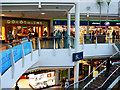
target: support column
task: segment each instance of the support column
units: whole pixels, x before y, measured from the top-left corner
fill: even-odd
[[[69,12],[68,12],[67,16],[68,20],[67,18],[67,23],[68,35],[69,36],[70,36],[70,31],[71,23],[71,16]],[[70,52],[71,46],[70,48],[71,45],[70,40],[71,42],[71,38],[69,37],[68,40],[68,46],[69,50],[68,48],[68,54],[71,55],[71,50]]]
[[[68,80],[70,80],[70,68],[68,68]]]
[[[79,29],[80,21],[79,23],[80,18],[79,11],[79,3],[78,1],[75,5],[75,53],[79,52],[78,51],[79,43]],[[79,78],[79,61],[75,61],[77,62],[74,62],[74,83],[77,82],[78,82]],[[78,84],[74,84],[74,88],[78,88]]]
[[[59,83],[59,72],[58,68],[55,72],[55,84],[58,85]]]
[[[68,20],[67,18],[67,24],[68,34],[70,37],[70,33],[71,21],[71,16],[69,12],[68,12],[67,16]]]
[[[53,19],[51,19],[50,22],[50,33],[54,33],[54,28],[53,23]]]

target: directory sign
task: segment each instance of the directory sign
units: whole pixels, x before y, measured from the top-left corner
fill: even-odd
[[[83,58],[83,52],[79,52],[77,53],[73,53],[72,59],[73,57],[73,62],[76,61],[82,60]]]

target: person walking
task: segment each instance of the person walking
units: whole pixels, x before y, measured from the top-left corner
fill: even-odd
[[[114,43],[116,33],[115,30],[112,32],[112,42]]]
[[[38,41],[37,43],[38,39],[38,34],[36,30],[35,32],[35,36],[34,34],[35,38],[35,44],[37,50],[38,48]]]
[[[67,80],[66,78],[65,87],[66,88],[68,88],[69,84],[68,78]]]
[[[16,82],[15,90],[19,90],[18,84]]]
[[[68,34],[66,30],[65,33],[63,37],[64,39],[64,48],[68,48]]]
[[[8,37],[9,43],[13,43],[12,42],[14,39],[12,33],[12,31],[9,31]],[[14,46],[12,44],[9,45]]]
[[[67,78],[63,77],[62,82],[62,86],[64,89],[65,85],[66,79]]]
[[[58,45],[58,48],[60,48],[60,40],[62,36],[61,35],[60,30],[58,30],[57,34],[56,32],[56,37]]]
[[[111,65],[110,62],[110,58],[108,56],[106,67],[106,75],[107,77],[110,70]]]
[[[30,42],[31,36],[31,32],[29,30],[28,39],[29,43]]]

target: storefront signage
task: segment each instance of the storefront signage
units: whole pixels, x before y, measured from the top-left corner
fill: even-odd
[[[44,24],[40,21],[33,21],[21,20],[7,20],[7,24],[28,24],[37,25],[41,25]]]
[[[95,22],[91,23],[94,24],[99,24],[101,23]]]
[[[78,52],[80,53],[73,53],[73,62],[76,61],[82,60],[83,58],[83,52]]]
[[[107,26],[111,25],[110,24],[110,22],[106,21],[105,24]]]
[[[120,23],[116,23],[116,25],[120,25]]]

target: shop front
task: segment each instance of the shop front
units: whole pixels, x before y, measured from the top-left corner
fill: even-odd
[[[2,26],[0,30],[0,40],[5,40],[7,43],[8,39],[8,36],[9,32],[12,32],[12,34],[14,38],[14,39],[18,40],[26,37],[27,38],[29,33],[31,33],[31,35],[33,38],[36,31],[38,33],[38,37],[46,36],[50,36],[50,31],[49,27],[50,29],[50,24],[49,20],[35,20],[31,19],[15,18],[3,18],[2,22]]]
[[[87,21],[89,20],[82,20],[84,19],[80,20],[80,27],[79,25],[80,33],[79,31],[80,35],[80,36],[85,34],[89,34],[93,32],[94,32],[95,35],[98,35],[99,32],[101,35],[105,32],[107,34],[112,35],[113,30],[115,30],[116,34],[119,34],[120,32],[120,20],[107,20],[109,21],[103,20],[91,20]],[[67,30],[67,19],[54,19],[53,22],[55,30],[60,30],[62,33],[63,30]],[[73,19],[71,19],[71,32],[75,34],[75,20]],[[89,25],[89,31],[87,31],[88,27]]]

